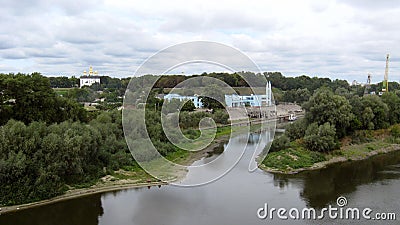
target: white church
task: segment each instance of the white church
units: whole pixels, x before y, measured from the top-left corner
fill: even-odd
[[[89,71],[87,74],[86,69],[83,73],[83,76],[80,77],[80,88],[82,88],[84,86],[90,86],[96,83],[101,83],[100,80],[100,76],[98,76],[98,72],[93,70],[92,66],[89,67]]]

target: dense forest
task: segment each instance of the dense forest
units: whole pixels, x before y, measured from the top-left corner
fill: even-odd
[[[64,96],[57,95],[50,85],[50,79],[37,73],[31,74],[0,74],[0,200],[0,206],[26,203],[53,197],[62,194],[70,187],[79,187],[83,184],[93,185],[99,178],[122,168],[129,168],[129,170],[141,170],[134,160],[126,144],[122,126],[122,116],[121,111],[113,110],[103,110],[91,112],[86,111],[81,104],[77,102],[76,96],[71,97],[69,93]],[[161,124],[161,108],[148,107],[146,111],[146,126],[150,136],[162,155],[167,155],[179,149],[169,142],[163,131]],[[181,128],[186,129],[184,133],[189,137],[195,138],[198,134],[196,130],[200,121],[206,117],[211,117],[219,123],[228,123],[228,114],[216,110],[212,115],[204,112],[193,112],[195,107],[191,101],[183,106],[183,111],[180,115]],[[71,88],[69,92],[92,92],[94,88],[100,88],[95,86],[86,88]],[[155,97],[155,93],[147,101],[149,106],[158,101],[161,107],[163,101]],[[176,109],[180,103],[172,102],[169,107]],[[105,91],[120,86],[113,87],[107,86],[100,87]]]
[[[120,112],[104,112],[87,124],[79,122],[66,121],[49,125],[44,122],[33,122],[26,126],[23,122],[12,120],[0,127],[0,178],[0,205],[6,205],[19,204],[49,198],[64,193],[67,189],[67,185],[73,186],[87,182],[89,183],[124,166],[134,166],[134,162],[127,147],[122,133]]]
[[[50,80],[36,72],[30,75],[20,74],[0,74],[0,144],[0,205],[10,205],[30,202],[48,198],[64,193],[67,187],[96,181],[100,177],[126,166],[136,166],[125,142],[122,127],[122,116],[120,111],[87,112],[82,105],[72,99],[59,96],[50,87]]]

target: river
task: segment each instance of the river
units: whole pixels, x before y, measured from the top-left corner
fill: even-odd
[[[259,134],[253,133],[248,141],[247,136],[238,136],[230,140],[229,145],[225,143],[225,148],[241,149],[243,145],[247,145],[246,151],[239,163],[226,175],[214,182],[206,185],[188,188],[172,186],[166,186],[146,188],[138,188],[92,195],[6,214],[0,216],[0,225],[22,225],[26,224],[35,225],[94,225],[98,224],[105,225],[202,225],[221,224],[238,225],[267,224],[333,224],[399,224],[399,218],[395,221],[378,222],[371,220],[334,220],[327,218],[320,220],[281,220],[275,215],[273,219],[259,219],[256,211],[267,203],[269,207],[289,209],[295,207],[300,210],[306,207],[312,207],[320,209],[329,205],[337,207],[336,200],[340,195],[347,198],[348,203],[347,207],[370,208],[375,212],[394,212],[400,217],[400,202],[398,198],[400,193],[400,152],[395,152],[384,155],[379,155],[366,160],[336,164],[321,170],[304,172],[296,175],[276,175],[258,170],[252,173],[248,173],[248,164],[255,147],[254,139],[262,138],[265,145],[268,140],[269,132],[263,132]],[[217,157],[225,157],[229,163],[229,155],[226,151]],[[193,174],[189,172],[186,179],[200,174]],[[209,161],[213,158],[205,158],[195,163],[203,161]]]

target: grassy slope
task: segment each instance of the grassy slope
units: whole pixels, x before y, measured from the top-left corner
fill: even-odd
[[[327,153],[322,153],[310,151],[305,149],[296,143],[292,143],[292,147],[278,152],[269,153],[259,168],[272,172],[289,173],[298,172],[312,168],[321,168],[331,163],[335,163],[341,161],[358,160],[367,158],[373,155],[395,150],[399,147],[397,143],[400,141],[388,135],[388,130],[373,131],[374,138],[369,142],[357,144],[345,144],[340,149]]]
[[[297,147],[295,148],[289,148],[281,151],[269,153],[263,162],[263,166],[271,169],[286,172],[292,171],[294,169],[307,168],[312,166],[316,163],[327,160],[324,154],[307,150],[301,147]]]

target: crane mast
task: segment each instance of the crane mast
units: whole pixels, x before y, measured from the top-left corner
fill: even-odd
[[[386,64],[384,78],[382,92],[387,92],[389,91],[388,84],[388,80],[389,64],[389,54],[387,54],[386,57]]]

